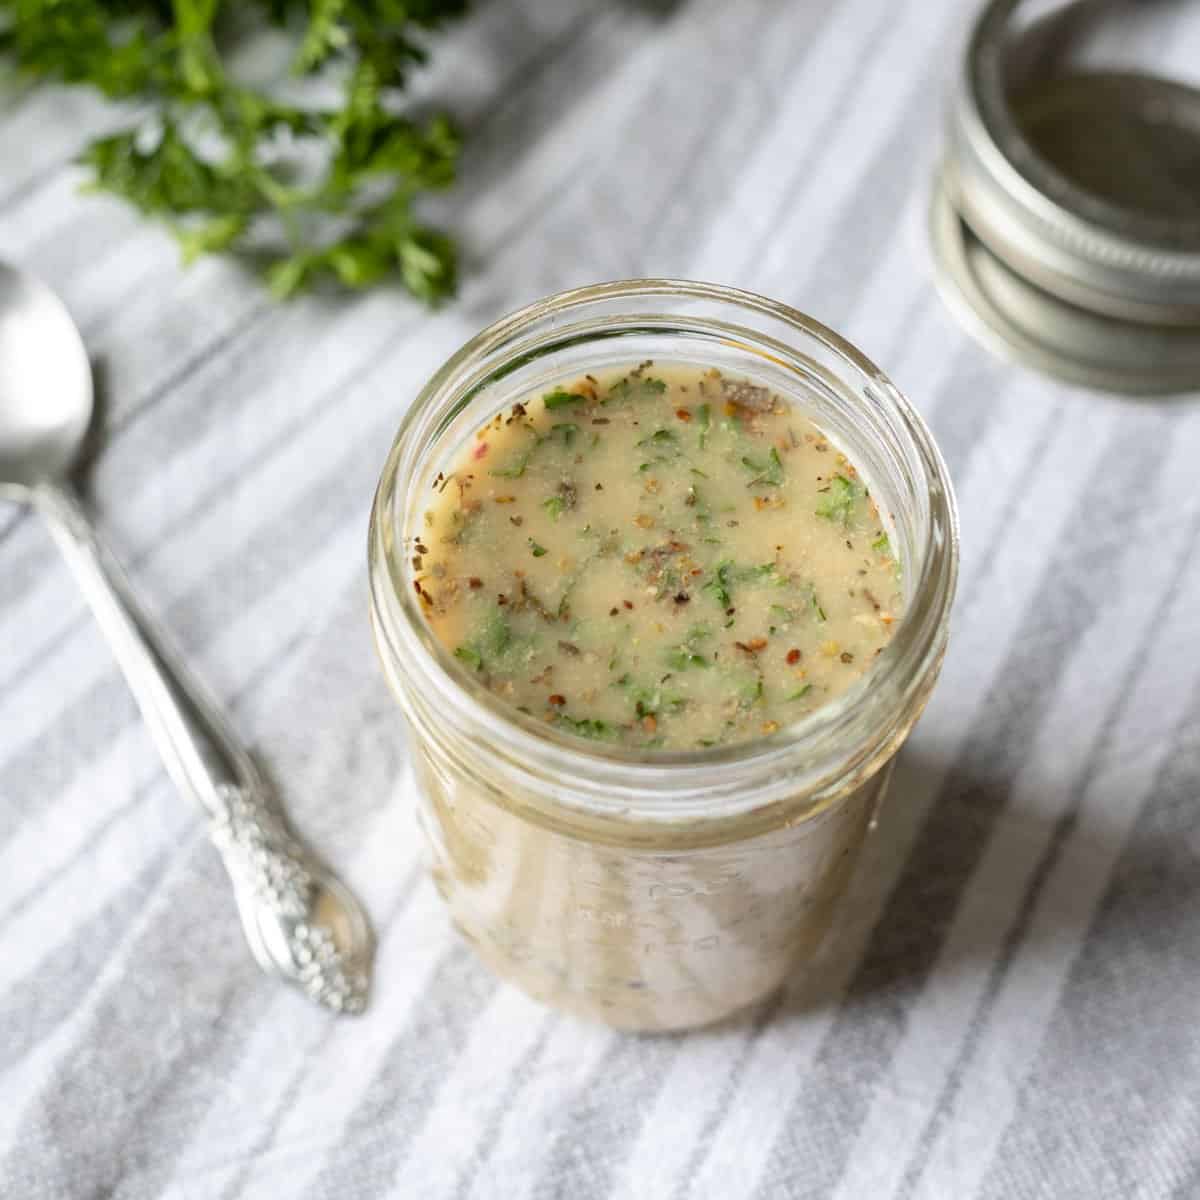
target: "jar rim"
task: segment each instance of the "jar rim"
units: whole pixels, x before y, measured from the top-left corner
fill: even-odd
[[[551,295],[498,319],[464,344],[431,378],[405,412],[382,473],[372,508],[369,540],[371,613],[376,636],[390,678],[389,656],[413,688],[391,680],[411,720],[414,705],[427,714],[466,728],[499,754],[491,773],[520,775],[525,786],[540,786],[550,800],[576,810],[582,804],[595,814],[653,821],[726,817],[794,792],[801,772],[811,784],[802,790],[815,804],[870,775],[890,757],[922,708],[940,664],[957,577],[958,529],[956,506],[946,466],[924,420],[879,368],[851,343],[812,317],[777,301],[724,285],[673,279],[633,279],[596,284]],[[797,340],[810,339],[863,380],[876,406],[918,461],[929,504],[907,611],[885,650],[848,692],[768,737],[708,748],[654,752],[587,742],[515,711],[462,671],[430,629],[407,578],[402,534],[394,528],[393,503],[398,491],[415,483],[415,472],[402,479],[402,468],[434,412],[461,406],[471,393],[470,370],[549,320],[559,338],[579,314],[613,301],[661,301],[667,319],[671,300],[712,302],[731,312],[777,322]],[[895,713],[866,719],[885,693]],[[570,790],[554,784],[563,776],[571,778]],[[703,326],[706,319],[689,316],[686,320]],[[847,762],[846,745],[857,747]]]

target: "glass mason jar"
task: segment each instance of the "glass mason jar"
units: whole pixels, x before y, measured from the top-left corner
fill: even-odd
[[[645,280],[605,284],[559,294],[502,319],[466,344],[435,374],[405,415],[378,485],[369,537],[371,612],[378,649],[409,726],[421,824],[432,855],[432,873],[457,927],[496,972],[547,1004],[622,1028],[661,1031],[711,1023],[766,996],[814,952],[829,925],[886,786],[890,763],[927,702],[944,654],[957,571],[957,518],[944,464],[921,418],[880,371],[838,335],[795,310],[752,294],[701,283]],[[499,410],[571,376],[648,359],[699,364],[766,384],[804,409],[856,464],[885,520],[903,575],[906,612],[887,648],[849,692],[768,738],[697,751],[648,753],[579,740],[502,704],[439,643],[423,617],[413,579],[410,544],[421,531],[434,477],[451,466],[475,431]]]

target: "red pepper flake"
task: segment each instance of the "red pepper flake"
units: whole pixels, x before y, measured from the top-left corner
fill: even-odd
[[[623,606],[629,610],[633,610],[634,606],[630,601],[624,599]]]
[[[556,707],[563,707],[566,703],[566,698],[561,694],[556,693],[550,695],[548,699],[549,704]]]
[[[483,581],[477,577],[470,577],[468,581],[469,587],[473,590],[477,590],[483,587]]]
[[[619,609],[615,606],[610,609],[609,615],[612,616],[618,615]]]
[[[793,665],[800,661],[802,656],[800,649],[794,648],[787,653],[786,660],[789,665]]]
[[[690,410],[683,408],[678,408],[675,412],[676,417],[682,421],[689,422],[693,418]]]
[[[657,728],[657,721],[655,716],[651,714],[647,714],[642,719],[642,725],[644,730],[649,733],[654,733]]]
[[[685,591],[681,591],[675,595],[674,602],[678,605],[683,605],[688,603],[690,599],[689,594]]]

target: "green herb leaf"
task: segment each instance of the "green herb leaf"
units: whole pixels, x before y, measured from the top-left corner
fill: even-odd
[[[455,657],[459,659],[475,670],[481,670],[483,663],[482,657],[476,650],[467,644],[459,646],[454,652]]]
[[[578,736],[596,740],[610,741],[616,739],[617,731],[609,722],[594,718],[574,718],[564,713],[556,713],[554,722],[559,726]]]
[[[639,447],[649,447],[657,449],[671,448],[676,449],[678,445],[678,439],[675,433],[669,429],[661,428],[635,444]]]
[[[689,668],[706,668],[711,665],[708,659],[702,655],[688,650],[684,647],[675,647],[667,650],[664,655],[664,661],[674,670],[685,670]]]
[[[513,478],[518,478],[523,475],[534,453],[542,443],[543,439],[540,435],[532,434],[524,447],[513,455],[505,466],[492,469],[489,474],[496,477]]]
[[[24,0],[4,5],[0,26],[0,61],[37,80],[95,88],[138,114],[130,126],[86,144],[79,157],[90,172],[90,190],[109,192],[165,224],[179,240],[185,261],[220,250],[237,253],[261,269],[278,297],[326,283],[345,289],[365,289],[393,276],[422,301],[437,302],[455,289],[456,255],[450,239],[416,219],[415,208],[426,192],[447,187],[454,177],[460,137],[442,115],[420,122],[404,115],[398,102],[410,67],[425,58],[424,33],[465,10],[467,0],[422,0],[405,4],[367,0],[269,0],[264,4],[237,5],[211,0],[121,0]],[[294,74],[320,76],[311,89],[293,82],[286,102],[278,90],[245,84],[229,67],[260,41],[269,21],[277,40],[289,39]]]
[[[732,586],[732,574],[735,566],[731,560],[724,560],[715,566],[713,576],[703,585],[701,590],[711,595],[723,611],[731,605],[730,587]]]
[[[879,535],[872,543],[872,549],[879,553],[888,554],[891,552],[890,541],[888,536],[885,531]]]
[[[553,496],[543,501],[542,506],[547,512],[553,520],[557,521],[565,507],[565,502],[563,498],[558,496]]]
[[[711,422],[711,405],[704,402],[697,410],[697,420],[699,431],[699,447],[702,451],[706,448]]]
[[[663,380],[651,377],[642,376],[638,377],[626,376],[611,386],[602,402],[607,403],[614,401],[633,401],[652,398],[664,394],[668,386]]]
[[[555,410],[572,404],[585,402],[586,396],[570,393],[560,388],[543,396],[543,402],[546,409]]]
[[[827,619],[826,614],[818,598],[815,586],[809,585],[808,590],[809,602],[809,606],[814,616],[819,622],[824,623]]]
[[[839,523],[843,526],[847,526],[852,518],[857,501],[863,494],[863,488],[840,473],[834,477],[829,486],[829,490],[816,509],[816,514],[822,517]]]
[[[579,426],[572,423],[557,423],[552,425],[547,436],[548,440],[560,442],[566,449],[572,446],[579,432]]]
[[[537,543],[532,537],[527,540],[534,558],[544,556],[547,552],[546,548]]]
[[[810,683],[804,685],[786,697],[784,701],[789,702],[798,701],[808,695],[812,690],[813,685]]]
[[[777,583],[787,583],[782,577],[776,577],[776,564],[773,562],[739,569],[736,578],[742,582],[757,582],[770,579]]]
[[[745,456],[741,460],[743,467],[752,472],[755,477],[750,480],[748,487],[753,487],[760,484],[772,486],[781,486],[784,482],[784,474],[782,462],[775,447],[771,447],[766,461]]]
[[[474,636],[454,651],[456,657],[476,670],[482,669],[485,664],[500,656],[512,643],[512,633],[507,621],[498,609],[492,609],[476,629]]]

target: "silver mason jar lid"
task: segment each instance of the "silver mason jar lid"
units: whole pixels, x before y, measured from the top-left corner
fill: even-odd
[[[1035,366],[1086,384],[1124,391],[1176,391],[1200,387],[1200,92],[1181,83],[1129,71],[1061,67],[1062,51],[1111,5],[1101,0],[1076,0],[1020,28],[1022,0],[992,0],[984,9],[969,39],[963,70],[951,106],[946,160],[936,186],[930,226],[942,285],[987,340]]]

